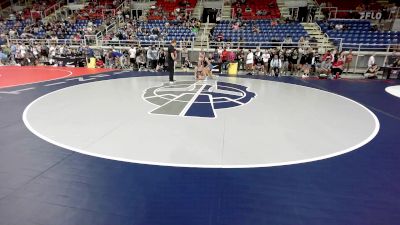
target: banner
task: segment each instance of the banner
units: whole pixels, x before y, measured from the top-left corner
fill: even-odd
[[[376,20],[380,20],[382,18],[382,14],[381,12],[371,11],[363,11],[365,12],[360,12],[360,19],[364,19],[369,20],[369,19]]]

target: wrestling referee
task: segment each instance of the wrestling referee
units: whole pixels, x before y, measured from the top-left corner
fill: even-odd
[[[173,39],[168,47],[168,55],[167,60],[168,66],[169,78],[169,82],[172,84],[174,81],[174,71],[175,63],[177,56],[176,50],[175,48],[176,44],[176,40],[174,38],[174,41]]]

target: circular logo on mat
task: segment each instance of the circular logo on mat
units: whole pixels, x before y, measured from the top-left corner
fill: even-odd
[[[215,80],[209,80],[207,81],[184,81],[174,82],[173,84],[167,83],[157,87],[152,87],[145,90],[143,97],[145,100],[158,106],[149,113],[151,114],[177,116],[202,117],[211,118],[215,118],[216,114],[215,110],[220,109],[240,106],[248,103],[255,97],[255,93],[247,91],[247,87],[241,85],[224,82],[218,82]]]

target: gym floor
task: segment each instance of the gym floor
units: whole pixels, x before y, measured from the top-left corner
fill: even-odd
[[[175,84],[168,84],[168,76],[162,73],[39,67],[0,67],[0,225],[51,224],[85,224],[230,225],[264,224],[283,225],[337,225],[348,224],[357,225],[396,224],[400,219],[400,141],[398,132],[400,127],[400,82],[396,80],[358,80],[352,79],[330,80],[302,79],[295,77],[242,76],[232,77],[224,75],[209,81],[195,81],[192,74],[178,73]]]

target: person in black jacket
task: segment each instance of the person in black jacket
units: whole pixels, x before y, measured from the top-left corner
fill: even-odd
[[[174,82],[174,72],[175,62],[177,58],[177,53],[175,48],[176,44],[176,39],[172,40],[170,45],[168,47],[168,51],[167,58],[168,66],[169,78],[169,82],[172,83]]]

